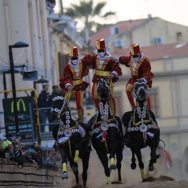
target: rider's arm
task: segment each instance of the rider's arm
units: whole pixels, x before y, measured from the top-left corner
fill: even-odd
[[[120,56],[119,59],[119,63],[126,66],[126,67],[130,67],[130,64],[131,56]]]
[[[119,64],[118,60],[114,58],[111,58],[110,63],[109,61],[109,65],[112,67],[110,69],[112,70],[110,70],[114,78],[117,78],[122,75],[122,72],[120,67]]]
[[[64,89],[64,90],[68,90],[68,87],[72,86],[72,74],[70,69],[68,65],[68,64],[64,67],[63,76],[59,79],[60,83],[60,87]]]

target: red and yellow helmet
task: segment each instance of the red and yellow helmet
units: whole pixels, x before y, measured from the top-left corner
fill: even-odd
[[[96,49],[99,50],[106,50],[106,46],[105,41],[104,39],[98,39],[96,42]]]
[[[141,53],[140,48],[138,44],[132,44],[130,49],[130,53],[133,57],[135,55],[140,55]]]
[[[70,47],[69,52],[69,56],[72,57],[78,57],[79,56],[78,52],[78,48],[74,46],[75,47]]]

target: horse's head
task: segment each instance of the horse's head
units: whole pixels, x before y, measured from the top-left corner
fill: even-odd
[[[52,119],[54,120],[63,113],[64,113],[67,108],[67,102],[64,97],[64,93],[61,91],[59,90],[55,92],[52,95],[52,106],[51,111]]]
[[[137,82],[134,84],[134,95],[136,99],[136,100],[138,103],[146,101],[149,93],[148,89],[147,84],[145,81],[141,80]]]
[[[98,81],[97,86],[97,92],[100,98],[104,100],[107,100],[110,96],[110,90],[109,81],[104,78],[102,78]]]

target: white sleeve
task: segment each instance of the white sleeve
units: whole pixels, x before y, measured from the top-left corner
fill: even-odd
[[[115,71],[112,71],[112,74],[117,77],[118,75],[119,74]]]
[[[68,86],[73,86],[69,83],[68,82],[65,86],[66,89]]]

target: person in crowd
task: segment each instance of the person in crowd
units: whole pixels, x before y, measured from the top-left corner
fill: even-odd
[[[45,130],[46,121],[48,120],[49,121],[50,110],[49,97],[49,91],[48,93],[49,86],[47,85],[43,85],[43,89],[39,95],[37,104],[38,104],[39,111],[40,123],[40,128],[41,132],[44,132]]]
[[[127,96],[132,108],[135,108],[135,102],[132,93],[134,87],[134,83],[141,79],[146,82],[149,88],[153,87],[152,86],[152,80],[154,76],[154,75],[151,70],[151,68],[150,61],[148,57],[144,56],[143,52],[140,49],[139,44],[132,44],[130,48],[130,55],[126,56],[123,56],[119,57],[119,63],[125,65],[125,66],[130,68],[131,76],[128,81],[126,85],[126,90]],[[151,105],[150,98],[148,95],[147,102],[148,110],[151,110]]]
[[[113,57],[107,52],[106,48],[106,44],[104,39],[98,39],[96,42],[96,46],[97,54],[95,55],[86,55],[83,59],[87,61],[91,69],[95,70],[94,75],[92,80],[93,84],[92,89],[92,97],[95,103],[96,108],[98,109],[99,107],[99,98],[97,92],[97,85],[98,81],[102,78],[106,78],[109,81],[110,85],[110,92],[111,94],[109,99],[110,101],[110,107],[112,112],[112,116],[116,114],[116,105],[114,95],[113,86],[114,88],[113,83],[118,81],[120,75],[121,76],[122,75],[121,68],[120,68],[118,60]]]
[[[65,97],[68,101],[71,98],[72,94],[75,94],[77,110],[78,112],[78,117],[80,122],[83,122],[84,115],[83,102],[83,96],[85,91],[89,84],[85,81],[83,79],[84,76],[88,75],[89,69],[88,63],[82,59],[81,60],[78,52],[78,48],[74,46],[75,47],[70,47],[69,52],[69,61],[65,66],[64,68],[62,77],[59,79],[60,83],[60,87],[65,91]]]

